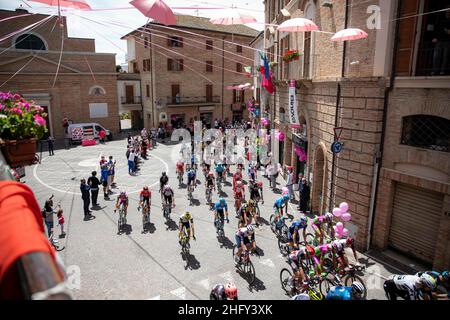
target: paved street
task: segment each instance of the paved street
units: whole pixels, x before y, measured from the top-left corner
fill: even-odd
[[[125,157],[126,139],[92,147],[78,147],[68,150],[57,150],[52,158],[44,155],[41,164],[27,168],[26,182],[34,191],[40,205],[53,193],[55,206],[59,202],[64,210],[67,234],[64,239],[59,239],[59,244],[66,247],[60,253],[66,266],[71,270],[77,265],[81,273],[80,288],[72,291],[76,299],[208,299],[210,290],[214,284],[233,279],[238,288],[240,299],[288,299],[281,287],[279,277],[280,270],[287,266],[278,249],[277,240],[268,223],[274,201],[278,195],[268,189],[268,180],[258,176],[264,183],[264,194],[265,204],[261,206],[262,225],[256,230],[256,240],[262,254],[251,258],[255,267],[257,280],[252,287],[236,272],[232,258],[232,250],[237,221],[234,217],[234,210],[230,209],[230,223],[225,226],[225,240],[221,244],[217,239],[213,222],[213,213],[205,204],[203,176],[199,176],[201,183],[194,193],[195,203],[189,209],[186,189],[179,189],[175,173],[175,164],[178,158],[180,145],[171,146],[160,144],[150,154],[149,160],[144,160],[138,176],[129,176]],[[101,209],[93,211],[94,219],[84,222],[79,180],[83,177],[87,179],[92,170],[98,170],[98,161],[101,155],[112,155],[117,160],[116,181],[118,186],[110,201],[105,201],[100,190],[99,199]],[[368,299],[385,299],[381,281],[391,273],[385,267],[361,255],[360,262],[368,266],[365,278],[369,291]],[[193,215],[197,240],[191,242],[190,257],[183,257],[177,239],[178,215],[187,207]],[[171,216],[173,221],[167,225],[162,215],[161,206],[157,192],[159,177],[162,171],[167,171],[170,183],[174,189],[176,206]],[[139,190],[145,185],[151,186],[152,196],[151,231],[143,234],[141,214],[137,210]],[[115,199],[120,189],[125,189],[130,197],[130,201],[126,233],[117,234],[117,214],[113,213]],[[224,186],[229,208],[233,208],[231,184]],[[291,205],[292,213],[295,206]]]

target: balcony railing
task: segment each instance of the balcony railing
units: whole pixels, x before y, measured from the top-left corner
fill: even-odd
[[[168,105],[182,105],[197,104],[216,103],[220,103],[221,99],[220,100],[220,96],[182,96],[178,97],[167,97],[167,101],[166,99]]]
[[[124,97],[121,97],[121,103],[124,104],[141,104],[142,98],[141,100],[141,96],[128,96]]]

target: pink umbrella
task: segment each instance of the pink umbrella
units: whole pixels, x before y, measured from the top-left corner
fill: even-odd
[[[87,4],[85,0],[31,0],[29,1],[37,2],[49,5],[49,6],[66,7],[84,10],[91,10],[91,7]]]
[[[369,37],[367,33],[360,29],[354,28],[347,28],[349,29],[344,29],[336,33],[331,39],[331,41],[339,41],[356,40],[365,38]]]
[[[165,25],[176,25],[176,19],[171,9],[164,1],[160,0],[134,0],[129,3],[136,8],[145,16]]]
[[[209,20],[212,24],[229,25],[243,24],[250,23],[254,23],[257,21],[254,17],[247,15],[243,14],[237,10],[233,8],[231,9],[226,11],[221,17],[217,18],[213,18]]]
[[[308,19],[302,18],[294,18],[285,21],[279,25],[277,29],[278,31],[289,32],[300,32],[311,31],[315,31],[319,30],[319,27],[312,21]]]

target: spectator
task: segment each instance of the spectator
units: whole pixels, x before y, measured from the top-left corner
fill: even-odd
[[[131,145],[132,138],[130,133],[128,133],[127,140],[128,145]]]
[[[100,182],[96,176],[97,172],[93,170],[91,178],[90,176],[87,183],[90,187],[91,192],[92,202],[93,207],[95,207],[99,205],[97,202],[98,197],[99,189]]]
[[[51,236],[54,225],[53,216],[55,212],[54,213],[53,206],[53,200],[52,202],[53,195],[47,200],[46,200],[43,211],[43,216],[47,231],[47,237],[50,238]]]
[[[108,186],[111,187],[115,187],[116,185],[115,181],[114,183],[115,173],[115,167],[116,163],[115,159],[113,162],[113,157],[111,156],[109,156],[108,167]]]
[[[81,179],[80,190],[82,194],[83,203],[84,213],[85,218],[88,218],[90,215],[91,211],[89,211],[90,197],[89,191],[90,189],[89,185],[86,184],[86,180],[85,179]]]
[[[134,168],[135,160],[135,154],[133,149],[131,149],[129,154],[128,161],[128,171],[131,176],[135,170]]]
[[[100,141],[103,145],[105,143],[105,139],[106,133],[102,128],[102,131],[101,129],[99,133]]]
[[[106,163],[104,163],[101,167],[101,177],[100,181],[103,186],[104,194],[104,198],[105,200],[109,200],[109,195],[108,180],[109,172],[108,167]]]
[[[65,144],[66,150],[69,146],[69,135],[68,133],[69,121],[67,117],[64,117],[62,121],[62,124],[65,135]]]
[[[310,195],[310,188],[308,185],[305,177],[303,177],[301,181],[301,184],[299,188],[300,194],[300,204],[299,206],[300,212],[306,213],[308,208],[308,204]]]
[[[54,138],[50,135],[47,140],[48,144],[48,146],[49,156],[53,156],[54,154]]]
[[[62,238],[67,234],[64,231],[64,222],[65,222],[62,208],[59,205],[58,207],[57,213],[58,223],[59,227],[60,225],[61,231],[60,238]]]
[[[288,166],[287,169],[287,176],[286,187],[288,188],[289,192],[290,201],[295,200],[295,195],[293,189],[294,181],[293,168],[292,166]]]

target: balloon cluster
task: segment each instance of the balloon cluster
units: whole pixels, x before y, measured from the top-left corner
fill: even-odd
[[[350,221],[352,217],[351,214],[347,212],[349,208],[348,204],[346,202],[342,202],[339,206],[339,208],[334,208],[333,211],[333,215],[338,218],[339,218],[343,221],[346,222]],[[343,238],[348,236],[349,232],[348,228],[344,228],[344,224],[342,222],[338,222],[334,228],[335,233],[338,238]]]
[[[299,158],[299,161],[303,162],[306,161],[307,158],[305,150],[303,148],[296,146],[295,148],[295,152]]]
[[[261,118],[261,119],[260,121],[263,126],[266,126],[270,124],[270,121],[266,118]]]
[[[285,139],[285,134],[282,132],[277,130],[275,133],[275,138],[279,141],[284,141]]]

